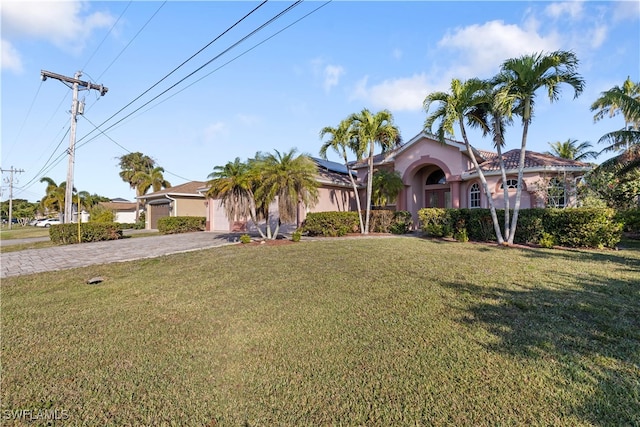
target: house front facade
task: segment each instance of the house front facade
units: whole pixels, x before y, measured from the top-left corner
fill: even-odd
[[[509,207],[513,209],[517,188],[517,178],[520,149],[512,150],[502,154],[506,172],[506,183],[502,178],[497,153],[474,149],[474,154],[487,181],[489,194],[484,189],[464,143],[452,140],[441,143],[432,135],[420,133],[403,145],[374,158],[374,170],[380,169],[395,170],[400,174],[405,186],[392,209],[411,211],[415,222],[419,210],[426,207],[449,208],[489,208],[489,197],[498,209],[505,208],[504,185],[508,189]],[[577,205],[576,189],[578,180],[593,167],[585,163],[560,158],[550,155],[526,151],[520,208],[548,207],[568,207]],[[366,161],[354,165],[360,183],[366,183],[368,171]]]

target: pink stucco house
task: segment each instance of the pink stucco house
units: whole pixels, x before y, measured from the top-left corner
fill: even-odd
[[[505,208],[503,186],[497,153],[477,150],[474,153],[487,181],[491,194],[485,194],[476,171],[468,154],[464,143],[447,139],[443,145],[432,135],[420,133],[404,144],[386,153],[374,157],[374,169],[384,168],[398,171],[402,177],[405,187],[398,198],[395,209],[410,211],[416,220],[418,210],[424,207],[457,208],[489,208],[488,197],[493,198],[496,208]],[[576,185],[579,179],[593,167],[589,164],[560,158],[550,155],[528,151],[526,155],[521,202],[521,208],[542,207],[548,206],[559,207],[575,206],[577,202],[576,193]],[[517,183],[517,169],[520,150],[514,149],[503,154],[507,176],[506,184],[509,192],[510,208],[514,206]],[[366,182],[367,164],[365,162],[354,165],[360,182]]]
[[[422,132],[401,146],[374,157],[374,169],[385,169],[398,171],[405,185],[395,204],[388,208],[410,211],[417,225],[418,211],[425,207],[456,208],[488,208],[488,198],[492,197],[498,209],[505,206],[502,180],[496,153],[480,150],[474,152],[487,180],[491,194],[486,194],[483,190],[477,173],[468,154],[464,143],[447,139],[443,145],[434,136]],[[527,152],[526,156],[521,203],[521,209],[546,206],[561,207],[577,206],[576,187],[578,180],[593,167],[584,163],[535,152]],[[344,166],[337,163],[315,159],[318,166],[318,176],[320,197],[318,203],[311,207],[299,207],[299,220],[303,220],[308,212],[356,210],[354,193]],[[214,231],[250,230],[253,225],[245,221],[239,224],[229,222],[219,201],[209,199],[207,203],[207,230]],[[519,156],[519,148],[503,153],[507,174],[506,184],[510,201],[510,208],[514,206],[517,183],[517,168]],[[364,208],[364,195],[368,168],[366,161],[351,165],[357,176],[361,201]],[[289,228],[294,229],[296,225],[292,224]],[[272,213],[278,208],[273,206]]]

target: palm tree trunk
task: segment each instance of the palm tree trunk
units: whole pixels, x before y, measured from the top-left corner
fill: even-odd
[[[520,207],[522,187],[523,174],[526,151],[526,146],[529,123],[529,120],[524,120],[522,141],[519,160],[518,171],[518,184],[516,192],[516,196],[509,237],[508,244],[512,246],[515,234]]]
[[[467,137],[466,131],[462,121],[460,121],[460,125],[461,131],[465,145],[470,156],[473,164],[477,172],[488,200],[492,220],[497,240],[500,245],[504,244],[504,240],[501,231],[492,197],[484,174],[480,168]]]
[[[254,196],[252,191],[249,192],[250,198],[250,210],[249,208],[250,217],[252,221],[257,229],[261,237],[264,239],[266,238],[265,234],[263,233],[257,220],[257,216],[255,202]]]
[[[367,195],[366,214],[364,234],[369,234],[370,213],[370,209],[372,196],[372,182],[373,168],[374,146],[374,141],[370,141],[370,152],[368,161],[369,165],[369,172],[367,178]]]
[[[360,228],[361,234],[365,234],[364,230],[365,230],[362,216],[361,205],[358,192],[357,185],[348,166],[348,163],[345,157],[345,166],[351,182],[354,192],[356,202],[356,206],[358,214]]]

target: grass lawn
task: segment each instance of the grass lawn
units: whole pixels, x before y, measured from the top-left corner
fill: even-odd
[[[1,283],[2,356],[1,407],[5,423],[11,424],[8,410],[57,411],[72,425],[356,425],[379,426],[402,425],[567,425],[640,425],[640,250],[580,251],[515,249],[405,238],[331,240],[276,246],[237,245],[153,259],[6,279]],[[93,275],[105,278],[100,285],[84,284]]]
[[[7,226],[3,226],[0,230],[0,239],[4,240],[17,239],[39,237],[49,237],[49,228],[43,227],[22,226],[18,225],[14,225],[10,231]]]

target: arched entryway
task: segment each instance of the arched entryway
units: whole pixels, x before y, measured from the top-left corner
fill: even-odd
[[[451,189],[449,184],[447,183],[446,176],[443,170],[436,166],[431,166],[424,168],[423,176],[424,188],[424,207],[433,208],[452,208],[451,197]]]

